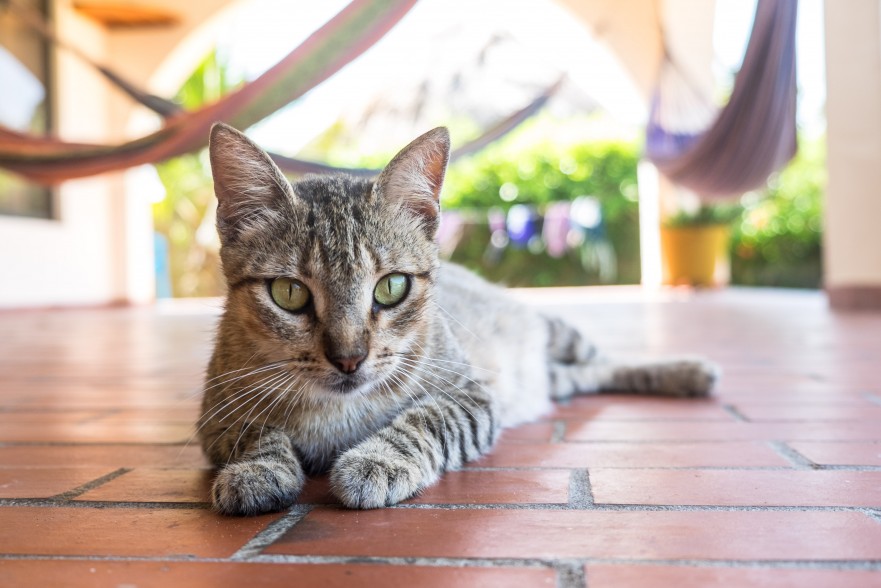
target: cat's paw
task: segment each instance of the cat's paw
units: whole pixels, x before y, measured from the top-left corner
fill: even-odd
[[[382,439],[370,439],[342,454],[333,466],[330,475],[332,492],[349,508],[370,509],[393,505],[414,495],[423,487],[422,474],[417,466],[400,455],[396,449]]]
[[[285,509],[294,503],[304,484],[304,477],[298,465],[263,460],[232,462],[218,472],[212,487],[212,498],[215,509],[223,514],[232,515],[253,515]]]
[[[666,366],[668,373],[668,384],[663,392],[672,396],[691,397],[703,397],[709,395],[714,385],[720,376],[721,370],[717,364],[700,358],[678,360]]]

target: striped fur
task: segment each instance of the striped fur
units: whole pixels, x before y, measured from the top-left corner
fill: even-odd
[[[437,481],[444,471],[455,469],[489,451],[502,428],[537,418],[551,408],[551,400],[608,389],[674,395],[706,394],[716,374],[712,366],[700,360],[635,364],[611,364],[578,332],[558,319],[545,318],[508,299],[498,288],[457,267],[439,262],[434,235],[438,225],[438,197],[450,146],[446,131],[440,128],[421,136],[399,154],[375,182],[343,176],[306,178],[290,186],[259,147],[230,127],[218,126],[212,131],[211,147],[223,268],[230,289],[207,373],[198,435],[206,455],[219,469],[212,491],[215,508],[226,514],[248,515],[283,509],[295,501],[308,475],[329,472],[333,491],[347,507],[372,508],[391,505],[408,498]],[[289,313],[273,301],[269,284],[280,277],[299,280],[312,294],[303,309]],[[381,306],[373,297],[374,288],[388,274],[407,275],[407,293],[397,305]],[[357,358],[357,369],[345,371],[331,357]]]

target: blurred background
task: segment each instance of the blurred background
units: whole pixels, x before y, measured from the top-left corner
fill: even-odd
[[[0,0],[0,253],[3,270],[0,306],[15,307],[143,302],[161,298],[223,295],[205,131],[213,120],[228,120],[274,154],[290,177],[334,167],[368,175],[379,169],[405,144],[433,126],[448,125],[456,152],[443,192],[442,254],[510,287],[640,284],[647,290],[665,286],[826,288],[834,304],[848,305],[854,291],[881,293],[878,180],[881,158],[881,13],[878,0],[837,3],[814,0],[434,0],[371,2],[283,0]],[[690,169],[678,165],[691,155]]]

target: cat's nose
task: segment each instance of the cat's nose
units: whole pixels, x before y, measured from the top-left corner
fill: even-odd
[[[366,357],[366,354],[357,354],[359,355],[341,356],[327,356],[328,360],[340,371],[346,374],[351,374],[356,372]]]

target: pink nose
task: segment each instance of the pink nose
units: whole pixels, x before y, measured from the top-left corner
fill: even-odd
[[[340,371],[346,374],[351,374],[357,371],[363,361],[366,357],[366,354],[340,357],[332,357],[328,356],[328,360]]]

